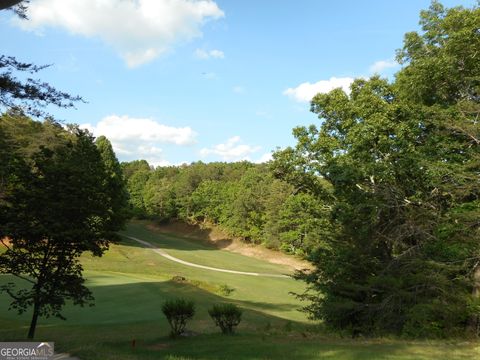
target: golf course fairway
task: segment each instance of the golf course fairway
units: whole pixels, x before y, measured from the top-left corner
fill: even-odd
[[[239,254],[217,249],[201,242],[174,235],[159,233],[148,227],[146,222],[137,221],[129,224],[122,234],[122,243],[115,245],[100,259],[85,255],[82,259],[87,284],[95,296],[95,306],[82,308],[68,304],[63,313],[68,320],[40,318],[35,340],[42,341],[55,341],[56,350],[70,353],[84,360],[127,359],[436,359],[473,359],[480,356],[480,350],[474,343],[412,342],[393,340],[353,340],[325,335],[321,324],[309,321],[299,309],[304,305],[290,293],[302,293],[305,289],[304,284],[284,275],[292,274],[288,268]],[[194,301],[197,313],[187,326],[190,336],[174,340],[169,338],[169,326],[161,310],[164,300],[181,297]],[[26,338],[30,317],[29,313],[18,315],[14,310],[8,311],[10,300],[6,294],[0,294],[0,341],[20,341]],[[206,311],[214,304],[225,302],[236,304],[243,309],[243,318],[234,336],[221,336]],[[153,249],[159,249],[176,259],[203,267],[190,266],[161,255]],[[257,276],[211,270],[204,267],[261,274]],[[0,276],[0,285],[16,280],[8,276]],[[131,237],[147,242],[153,246],[146,246]],[[277,276],[261,276],[262,273]]]

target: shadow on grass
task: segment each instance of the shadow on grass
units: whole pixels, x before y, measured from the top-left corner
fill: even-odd
[[[476,358],[477,353],[473,345],[465,346],[450,345],[422,343],[389,342],[385,343],[350,341],[344,341],[333,339],[318,339],[314,337],[310,339],[303,339],[296,336],[285,335],[281,336],[265,337],[252,335],[228,337],[216,335],[210,335],[171,344],[170,348],[158,349],[157,357],[164,359],[176,359],[180,358],[197,359],[274,359],[297,360],[317,359],[354,360],[408,360],[412,359],[419,360],[431,360],[435,359],[450,360],[464,360]],[[154,355],[140,357],[142,358],[153,359]]]
[[[312,336],[308,338],[303,338],[297,333],[270,335],[259,333],[244,333],[227,336],[216,334],[203,334],[186,338],[173,339],[162,337],[150,340],[137,340],[134,348],[131,342],[110,341],[103,344],[101,355],[95,348],[81,349],[78,353],[85,359],[97,360],[112,359],[120,360],[125,359],[171,359],[218,360],[222,359],[263,360],[269,359],[276,360],[303,360],[318,359],[341,360],[432,360],[436,359],[449,360],[468,360],[478,358],[478,353],[473,344],[450,345],[426,343],[411,343],[396,341],[389,341],[381,343],[373,341],[344,341],[338,339]]]
[[[54,319],[41,319],[37,332],[37,341],[55,341],[58,350],[69,352],[85,360],[128,359],[212,359],[347,359],[351,360],[384,359],[398,360],[415,359],[473,359],[478,354],[472,345],[457,346],[438,343],[410,343],[390,341],[381,342],[327,338],[313,332],[313,327],[303,323],[290,321],[290,327],[286,327],[287,320],[263,312],[273,310],[279,311],[292,308],[291,304],[268,304],[260,302],[229,300],[188,284],[168,282],[141,282],[129,284],[92,286],[97,305],[92,308],[81,308],[68,305],[64,313],[68,320],[64,322]],[[187,328],[200,335],[176,340],[168,339],[169,326],[161,311],[161,304],[168,298],[183,297],[193,300],[196,305],[196,315]],[[235,336],[221,336],[206,312],[213,303],[233,302],[244,310],[243,320]],[[3,295],[0,299],[0,325],[0,337],[1,341],[19,341],[25,339],[29,314],[20,317],[4,315],[8,305]],[[133,339],[136,345],[132,346]]]
[[[147,223],[136,221],[128,223],[126,230],[121,232],[122,238],[121,244],[129,244],[127,245],[143,248],[143,245],[125,237],[132,236],[151,243],[164,249],[170,249],[190,251],[199,250],[220,250],[227,247],[232,243],[232,239],[224,239],[216,240],[214,244],[206,240],[196,239],[189,238],[185,236],[181,236],[171,233],[165,233],[152,230],[147,227]],[[198,231],[203,234],[200,236],[207,238],[212,230],[199,228]]]
[[[94,307],[79,307],[68,304],[63,313],[68,321],[52,318],[46,319],[40,318],[36,337],[43,339],[48,338],[59,343],[65,338],[64,329],[77,330],[79,342],[83,339],[102,343],[104,339],[112,339],[150,338],[169,334],[169,326],[161,311],[161,305],[165,300],[180,297],[195,301],[196,314],[193,320],[189,322],[189,328],[198,333],[210,333],[218,331],[208,314],[208,310],[213,304],[226,302],[236,304],[244,310],[243,321],[240,325],[239,329],[254,331],[267,325],[276,326],[282,326],[289,321],[265,312],[272,311],[285,312],[294,308],[292,304],[271,304],[259,302],[242,301],[225,298],[214,294],[187,283],[179,283],[174,281],[156,282],[152,281],[112,285],[95,285],[90,287],[96,299]],[[1,296],[0,301],[0,323],[8,323],[8,327],[0,327],[0,339],[21,340],[26,336],[26,327],[29,323],[30,317],[30,311],[20,316],[12,311],[7,311],[10,300],[7,296]],[[117,329],[135,323],[134,331],[129,331],[128,335]],[[7,278],[1,277],[0,284],[7,282]],[[306,324],[292,322],[299,328]],[[144,332],[141,323],[145,324],[148,331]],[[25,328],[25,334],[21,335],[21,328]],[[153,333],[152,326],[157,329]]]

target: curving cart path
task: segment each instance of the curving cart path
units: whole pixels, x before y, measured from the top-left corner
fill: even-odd
[[[199,268],[213,271],[244,275],[253,276],[265,277],[286,278],[290,278],[290,276],[281,274],[273,274],[263,273],[247,272],[224,269],[206,266],[185,261],[172,256],[168,254],[165,250],[161,249],[146,241],[133,237],[124,235],[124,236],[141,244],[150,249],[161,256],[170,260],[187,266]]]

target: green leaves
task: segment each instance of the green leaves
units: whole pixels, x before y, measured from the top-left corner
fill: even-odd
[[[6,174],[6,170],[10,171],[8,176],[2,176],[2,186],[3,200],[0,204],[0,238],[8,238],[1,245],[7,249],[0,256],[0,273],[10,274],[27,281],[30,288],[5,286],[1,289],[12,297],[12,308],[22,312],[33,306],[33,317],[29,337],[33,337],[37,316],[55,316],[63,318],[61,311],[67,299],[78,305],[91,304],[93,300],[91,292],[85,287],[79,257],[85,250],[101,257],[121,224],[113,221],[119,209],[111,191],[111,177],[94,142],[93,136],[75,126],[69,126],[67,131],[53,122],[38,123],[26,118],[5,115],[0,118],[0,132],[4,132],[6,141],[0,148],[0,157],[7,158],[7,162],[1,164],[0,174]]]
[[[179,299],[168,300],[163,303],[162,307],[162,311],[166,317],[171,327],[171,337],[177,337],[181,335],[185,330],[187,321],[194,317],[195,311],[195,307],[193,302],[182,298],[177,298]]]
[[[402,333],[414,336],[445,336],[463,331],[469,316],[480,324],[480,314],[471,312],[470,295],[479,293],[471,274],[477,272],[480,259],[478,204],[480,193],[479,90],[480,62],[476,58],[480,50],[480,9],[446,8],[433,1],[431,8],[421,14],[422,33],[408,33],[397,59],[405,65],[392,84],[378,77],[355,80],[348,95],[340,89],[313,97],[311,109],[322,121],[320,128],[313,126],[294,129],[297,145],[274,155],[275,173],[302,191],[314,194],[325,202],[329,210],[323,216],[327,221],[319,223],[323,244],[310,255],[317,267],[314,272],[298,274],[298,278],[305,280],[313,291],[299,296],[311,302],[306,308],[312,318],[321,318],[334,329],[348,329],[354,333]]]
[[[129,216],[128,211],[128,194],[122,170],[113,150],[111,143],[106,137],[102,136],[95,140],[95,142],[102,159],[105,171],[105,184],[106,195],[111,206],[111,214],[108,220],[109,224],[113,231],[116,231],[122,228]]]

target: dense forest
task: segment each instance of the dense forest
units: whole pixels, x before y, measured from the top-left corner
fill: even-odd
[[[324,214],[326,210],[321,201],[308,192],[301,192],[292,185],[276,177],[269,164],[253,164],[248,162],[226,163],[195,163],[178,167],[163,167],[151,168],[145,160],[121,164],[127,182],[132,215],[139,217],[147,217],[163,222],[175,219],[207,226],[218,226],[231,235],[256,244],[263,244],[269,247],[282,250],[290,254],[307,255],[321,241],[325,218]]]

